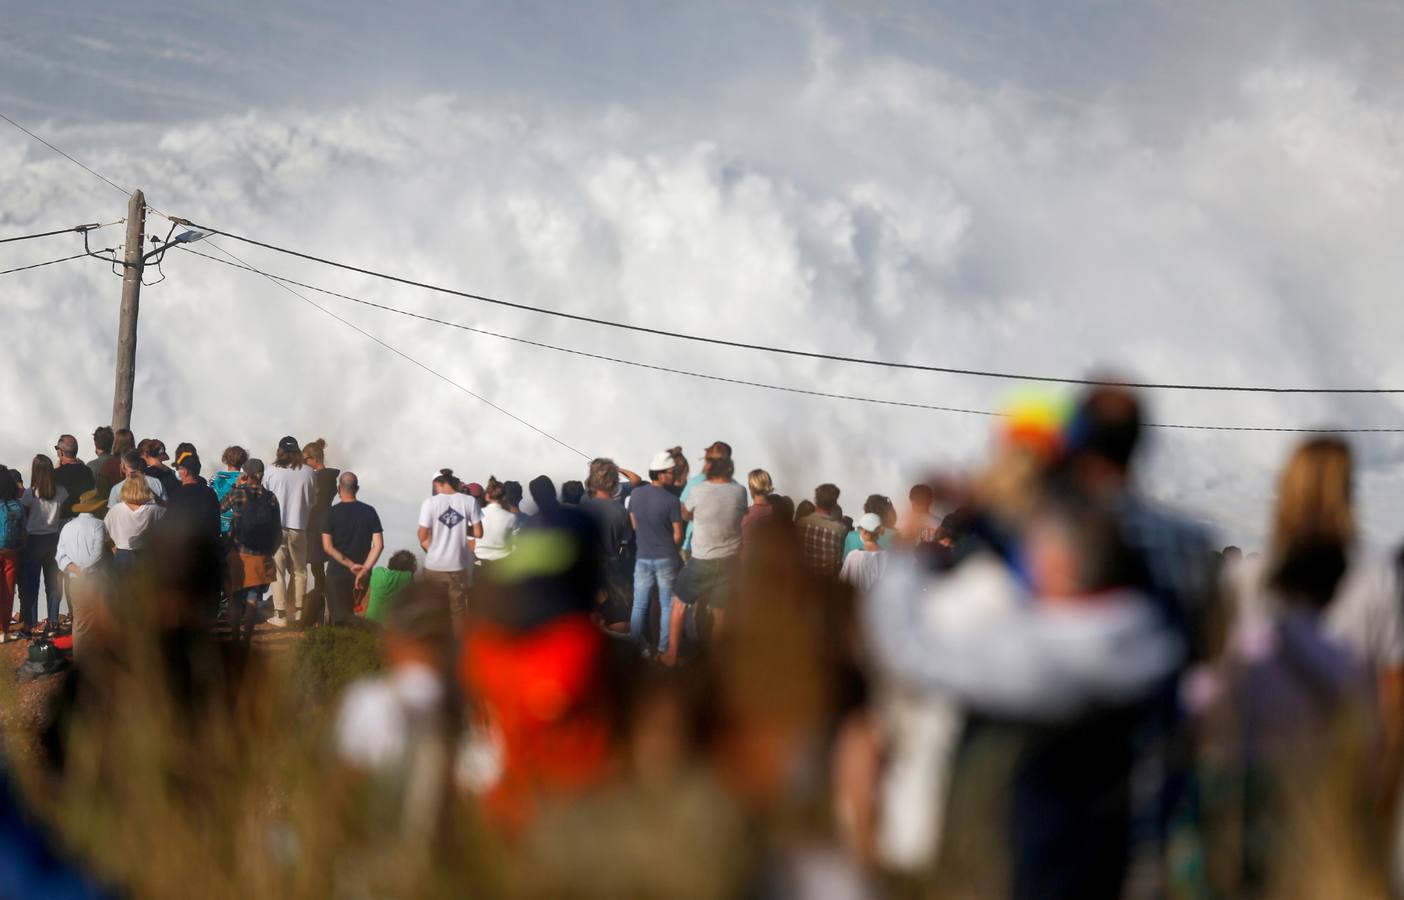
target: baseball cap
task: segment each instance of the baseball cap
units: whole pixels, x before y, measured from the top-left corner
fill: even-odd
[[[250,458],[243,464],[242,471],[245,474],[255,476],[262,476],[265,470],[265,466],[262,460],[255,458]]]
[[[187,452],[180,455],[175,464],[176,468],[182,468],[186,470],[193,476],[199,476],[201,471],[201,464],[197,455],[191,452]]]
[[[295,437],[291,436],[285,436],[278,442],[278,450],[290,453],[296,452],[300,450],[300,445]]]
[[[476,482],[466,484],[463,490],[468,494],[478,499],[482,499],[485,495],[485,491],[482,485]]]
[[[145,455],[152,456],[161,460],[167,460],[170,458],[166,451],[164,443],[158,439],[149,439],[146,443]]]
[[[667,451],[662,451],[655,455],[649,468],[650,471],[662,471],[674,469],[675,462],[671,454]]]
[[[875,513],[867,513],[858,520],[856,526],[860,529],[872,533],[878,532],[883,526],[881,517]]]

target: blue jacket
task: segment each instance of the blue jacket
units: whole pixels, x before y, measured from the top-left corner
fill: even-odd
[[[241,474],[240,472],[224,470],[215,473],[209,484],[214,491],[217,498],[222,502],[225,496],[231,491]],[[230,531],[233,514],[232,510],[221,514],[221,533],[226,534]]]

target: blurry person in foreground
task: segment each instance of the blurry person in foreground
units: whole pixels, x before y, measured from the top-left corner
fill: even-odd
[[[1166,628],[1146,590],[1138,557],[1121,540],[1115,522],[1098,503],[1069,484],[1035,473],[1016,497],[1016,540],[1004,549],[1020,562],[1017,571],[994,553],[976,554],[934,583],[912,561],[890,566],[865,609],[875,660],[896,682],[949,693],[973,716],[965,740],[985,727],[1010,731],[1018,744],[1008,816],[1001,829],[1011,860],[1011,897],[1113,898],[1120,895],[1130,858],[1131,780],[1135,738],[1148,701],[1177,668],[1184,650],[1175,632]]]
[[[1372,852],[1381,846],[1382,806],[1392,815],[1398,775],[1401,667],[1404,663],[1404,627],[1398,571],[1390,560],[1368,557],[1359,547],[1353,505],[1353,466],[1349,446],[1336,436],[1308,440],[1295,450],[1281,474],[1268,555],[1243,561],[1225,571],[1234,616],[1224,660],[1201,696],[1208,699],[1209,780],[1204,802],[1214,853],[1209,857],[1217,888],[1230,892],[1277,892],[1310,884],[1307,894],[1360,895],[1371,888],[1383,895],[1383,859]],[[1379,722],[1385,724],[1384,766],[1375,742]]]
[[[510,836],[518,835],[534,819],[544,795],[566,798],[600,784],[608,773],[610,706],[603,676],[608,641],[591,616],[604,585],[595,522],[580,509],[562,505],[516,536],[516,550],[484,570],[479,593],[480,611],[469,621],[458,669],[465,693],[472,699],[476,757],[499,761],[485,768],[477,783],[490,824]]]
[[[438,585],[411,585],[385,612],[382,648],[386,671],[351,683],[342,700],[335,727],[336,753],[345,764],[371,777],[376,791],[384,794],[392,816],[376,824],[394,829],[403,842],[397,849],[422,850],[436,829],[450,787],[449,776],[457,732],[457,718],[449,682],[453,629],[450,609]]]

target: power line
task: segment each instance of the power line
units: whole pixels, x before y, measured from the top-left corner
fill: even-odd
[[[318,310],[355,330],[372,341],[526,427],[585,459],[591,459],[589,455],[428,366],[302,295],[268,275],[264,275],[281,287]],[[133,193],[108,178],[4,114],[0,112],[0,118],[127,196]],[[210,241],[211,246],[245,268],[258,272],[233,253]],[[170,221],[170,216],[148,203],[146,207]]]
[[[371,333],[299,293],[278,279],[251,266],[231,252],[211,242],[212,247],[234,260],[234,264],[224,263],[259,274],[319,311],[354,330],[380,346],[540,435],[585,459],[592,459],[590,455],[499,405],[402,351]],[[202,257],[217,262],[225,262],[201,253]]]
[[[991,411],[841,394],[745,380],[685,370],[610,356],[518,337],[445,320],[385,305],[264,271],[242,262],[229,262],[182,245],[180,249],[213,262],[261,275],[284,287],[293,285],[376,309],[436,324],[534,347],[627,366],[723,383],[823,398],[915,409],[992,417],[1005,417],[1004,413]],[[1342,433],[1404,433],[1404,428],[1313,428],[1201,425],[1170,423],[1146,423],[1148,427],[1185,430],[1232,432],[1297,433],[1337,434]]]
[[[0,244],[14,242],[18,242],[47,237],[96,230],[119,222],[95,223],[36,233],[0,238]]]
[[[72,255],[46,261],[4,270],[0,270],[0,276],[6,275],[27,270],[40,268],[86,257],[90,254],[83,252]]]
[[[0,111],[0,118],[27,135],[114,188],[124,194],[129,196],[131,192],[95,170],[91,168],[61,149]]]
[[[305,260],[422,289],[519,310],[628,331],[713,345],[832,362],[849,363],[876,367],[1009,380],[1087,386],[1106,386],[1136,389],[1297,394],[1404,394],[1404,388],[1312,388],[1182,383],[1141,382],[1089,379],[950,367],[846,356],[790,348],[756,344],[673,331],[539,307],[468,292],[403,277],[299,251],[185,220],[176,220],[191,227]]]

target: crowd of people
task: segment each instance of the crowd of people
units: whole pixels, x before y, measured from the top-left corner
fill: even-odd
[[[448,467],[427,473],[413,552],[388,539],[354,472],[328,467],[326,442],[278,441],[271,465],[234,446],[207,480],[197,448],[97,428],[89,463],[70,434],[22,474],[0,468],[0,578],[6,639],[73,634],[76,645],[99,640],[133,585],[175,545],[208,561],[206,573],[186,576],[184,617],[247,647],[256,626],[379,628],[388,669],[348,690],[336,719],[337,754],[352,768],[403,774],[397,826],[421,844],[455,791],[477,797],[484,819],[529,861],[521,876],[546,886],[580,860],[648,866],[609,841],[618,807],[597,805],[612,785],[649,783],[665,759],[711,786],[696,795],[680,775],[668,795],[702,870],[714,854],[752,860],[728,891],[778,877],[798,897],[819,879],[825,890],[968,896],[1062,897],[1311,895],[1326,859],[1346,870],[1352,896],[1388,896],[1392,878],[1404,705],[1404,595],[1397,560],[1365,552],[1355,523],[1351,448],[1329,435],[1301,444],[1281,473],[1268,546],[1259,554],[1215,550],[1208,529],[1151,501],[1138,489],[1134,462],[1143,427],[1137,396],[1099,386],[1067,410],[1004,418],[987,464],[972,476],[923,479],[900,502],[873,493],[849,516],[836,484],[787,497],[761,467],[741,475],[727,442],[708,445],[696,473],[680,447],[657,451],[641,474],[597,458],[580,481],[463,481]],[[786,803],[805,839],[748,848],[746,823],[775,822]],[[416,775],[442,780],[442,791],[415,790]],[[634,894],[624,873],[616,895]]]

